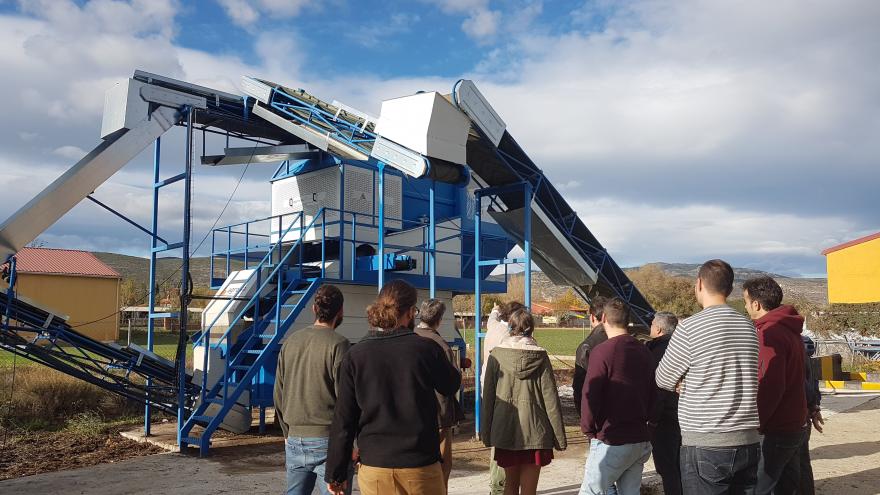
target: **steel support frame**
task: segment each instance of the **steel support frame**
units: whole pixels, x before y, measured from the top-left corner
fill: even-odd
[[[479,189],[475,191],[474,250],[474,279],[475,289],[474,293],[475,337],[475,399],[474,403],[475,431],[476,437],[479,438],[480,432],[482,393],[481,377],[482,369],[482,340],[486,335],[481,329],[481,269],[485,266],[494,266],[524,263],[524,306],[531,309],[531,208],[533,193],[532,184],[526,180],[518,183],[502,186]],[[487,260],[482,260],[480,247],[482,198],[493,196],[502,192],[508,192],[521,189],[523,193],[525,202],[524,215],[523,257]]]
[[[554,212],[554,216],[569,220],[569,225],[558,225],[571,239],[576,247],[581,249],[586,256],[597,266],[597,276],[619,297],[625,300],[631,307],[633,317],[643,324],[650,326],[650,318],[653,313],[651,306],[645,307],[633,303],[632,296],[636,289],[634,283],[628,279],[624,280],[620,276],[627,278],[622,270],[607,253],[605,249],[577,236],[571,232],[576,219],[560,215],[558,204],[544,204],[538,195],[534,199],[541,205]],[[497,158],[507,164],[520,180],[530,183],[536,194],[543,188],[555,189],[540,170],[522,162],[510,154],[496,147],[495,152]],[[611,263],[613,269],[610,277],[604,269],[606,263]],[[589,295],[581,293],[582,297],[589,301]]]

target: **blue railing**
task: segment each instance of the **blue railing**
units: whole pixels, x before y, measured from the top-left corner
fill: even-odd
[[[376,233],[378,215],[331,208],[321,208],[313,216],[310,226],[300,231],[288,228],[282,233],[282,227],[289,218],[306,218],[313,215],[301,212],[290,214],[270,216],[217,228],[212,233],[211,280],[214,288],[235,269],[247,269],[257,264],[250,260],[257,256],[261,261],[267,249],[272,249],[280,239],[284,245],[296,243],[302,251],[301,240],[310,235],[315,235],[308,242],[320,243],[321,251],[320,266],[324,270],[328,261],[338,261],[338,272],[323,275],[327,278],[358,280],[357,248],[366,245],[374,248],[377,253],[380,245],[378,241],[364,239],[366,230]],[[436,248],[441,244],[452,239],[460,239],[464,248],[464,235],[474,235],[474,231],[442,225],[435,226],[435,239],[433,247],[429,239],[429,225],[419,221],[385,216],[385,222],[399,223],[400,228],[386,234],[383,247],[386,255],[399,255],[407,253],[420,253],[421,265],[418,269],[421,275],[428,275],[429,270],[427,260],[428,254],[456,256],[463,267],[473,262],[473,254],[462,249],[455,251]],[[417,228],[422,228],[420,241],[411,245],[389,242],[388,238]],[[328,259],[326,240],[338,240],[338,258]],[[506,236],[482,233],[480,239],[506,241]],[[458,277],[469,278],[472,272],[461,272]],[[223,266],[223,277],[217,277],[221,273],[218,264]],[[241,267],[232,267],[235,261],[241,263]],[[327,230],[335,230],[328,238]],[[348,247],[348,257],[343,247]]]
[[[242,291],[255,277],[257,287],[254,293],[215,343],[213,347],[220,347],[226,342],[228,351],[232,346],[228,344],[230,332],[250,308],[255,307],[255,316],[259,317],[259,301],[264,290],[273,278],[277,278],[275,291],[276,289],[275,321],[280,323],[280,315],[281,305],[280,300],[284,285],[282,278],[284,274],[282,268],[294,249],[288,250],[287,254],[282,257],[281,252],[282,245],[280,241],[272,244],[255,269],[244,281],[234,295],[229,298],[208,326],[194,337],[194,346],[204,346],[203,370],[201,394],[202,402],[207,394],[208,356],[211,345],[211,332],[221,317],[234,301],[238,300]],[[298,213],[283,232],[286,236],[298,223],[300,232],[312,226],[315,220],[307,227],[303,226],[303,213]],[[261,283],[262,272],[260,268],[269,265],[277,250],[279,261]],[[228,392],[229,374],[229,365],[232,360],[228,354],[224,369],[224,392]]]

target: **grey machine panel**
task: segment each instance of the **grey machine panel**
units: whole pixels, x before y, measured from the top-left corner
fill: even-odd
[[[597,279],[597,274],[583,259],[571,244],[540,209],[537,205],[533,204],[531,210],[531,239],[532,259],[554,284],[559,285],[580,287],[594,285]],[[489,214],[522,248],[525,229],[524,223],[525,219],[523,207],[502,212],[489,210]]]
[[[160,106],[137,124],[120,134],[112,136],[100,144],[3,223],[0,227],[0,263],[4,262],[56,222],[60,218],[160,136],[179,121],[180,115],[178,109]]]

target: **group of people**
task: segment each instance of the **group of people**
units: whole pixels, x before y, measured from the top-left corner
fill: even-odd
[[[582,431],[590,443],[580,494],[639,494],[644,463],[652,456],[667,494],[776,493],[813,493],[808,444],[811,424],[821,432],[818,385],[810,376],[801,334],[804,319],[790,306],[782,305],[782,289],[768,276],[746,281],[743,293],[750,319],[726,304],[733,287],[733,269],[720,259],[701,265],[694,290],[702,311],[679,322],[673,313],[656,313],[647,345],[633,336],[628,305],[622,299],[595,297],[590,307],[591,333],[577,349],[573,389]],[[437,331],[446,309],[442,301],[430,299],[419,304],[416,288],[398,279],[385,285],[366,312],[371,332],[354,347],[334,330],[343,320],[343,294],[331,284],[319,288],[314,301],[315,324],[288,337],[279,355],[275,391],[276,414],[286,439],[287,494],[311,494],[314,488],[333,495],[350,494],[356,465],[360,492],[366,494],[446,494],[451,465],[452,429],[464,416],[456,397],[462,378],[447,344]],[[559,394],[548,352],[534,339],[535,321],[524,305],[513,302],[494,307],[488,319],[480,378],[482,393],[480,420],[481,440],[490,448],[491,493],[536,494],[541,468],[552,462],[554,450],[565,450],[567,443]]]
[[[315,324],[292,334],[283,345],[278,358],[274,396],[277,417],[286,439],[287,494],[311,494],[317,485],[322,494],[351,494],[354,469],[357,465],[359,491],[366,495],[408,494],[445,495],[451,466],[452,427],[463,418],[463,410],[455,398],[461,383],[460,370],[454,365],[452,352],[437,331],[446,309],[442,300],[430,299],[418,306],[418,295],[414,286],[396,279],[383,286],[376,301],[367,308],[368,323],[373,330],[355,346],[333,330],[343,321],[343,295],[337,287],[325,284],[316,293],[312,309],[315,315]]]
[[[820,393],[807,358],[815,350],[810,340],[801,336],[804,320],[792,306],[782,304],[783,290],[771,277],[763,276],[747,280],[742,287],[748,317],[726,304],[733,288],[734,272],[723,260],[711,260],[700,266],[694,292],[702,311],[680,322],[673,313],[655,313],[647,346],[641,346],[625,331],[626,321],[618,315],[626,309],[622,301],[597,298],[591,304],[592,332],[576,351],[575,397],[580,399],[581,428],[591,443],[580,494],[638,494],[643,465],[653,451],[654,465],[662,478],[665,494],[712,494],[814,494],[808,443],[812,427],[822,432]]]

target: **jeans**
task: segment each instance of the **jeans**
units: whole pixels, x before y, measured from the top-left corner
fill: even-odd
[[[579,495],[639,495],[644,464],[649,458],[651,454],[651,444],[647,442],[619,445],[608,445],[596,439],[592,439],[590,443],[590,450],[585,467],[584,476]]]
[[[760,453],[760,444],[755,444],[731,447],[707,447],[685,446],[681,447],[681,472],[683,493],[687,495],[711,495],[718,494],[753,495],[755,491]]]
[[[800,480],[800,452],[804,441],[805,433],[803,429],[795,433],[775,434],[765,434],[761,443],[761,457],[758,468],[758,480],[756,494],[768,494],[793,495],[797,493]]]
[[[654,463],[657,473],[661,476],[665,495],[682,495],[680,463],[681,432],[677,421],[661,421],[654,430],[652,445]]]
[[[316,485],[320,493],[324,495],[330,495],[325,480],[325,464],[327,456],[328,438],[316,438],[288,437],[285,442],[286,458],[286,465],[287,495],[311,495]],[[353,471],[349,475],[347,494],[351,495]]]

